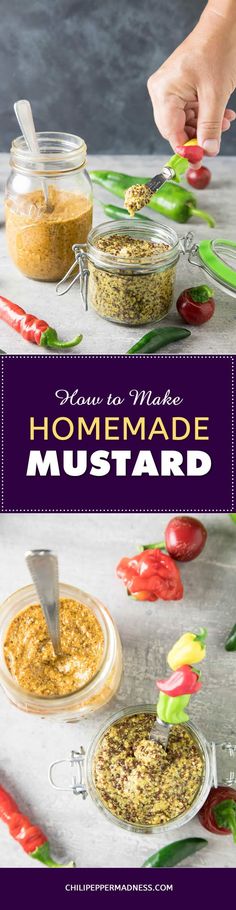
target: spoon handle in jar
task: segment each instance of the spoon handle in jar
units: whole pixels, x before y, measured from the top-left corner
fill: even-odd
[[[28,147],[33,155],[40,156],[40,150],[36,133],[35,128],[31,106],[29,101],[25,99],[22,99],[14,103],[14,111],[20,127],[23,136]],[[46,204],[49,204],[47,181],[42,179],[42,188]]]
[[[26,561],[36,589],[45,618],[55,654],[59,654],[61,650],[60,639],[59,600],[58,563],[57,557],[49,550],[30,550],[25,555]]]

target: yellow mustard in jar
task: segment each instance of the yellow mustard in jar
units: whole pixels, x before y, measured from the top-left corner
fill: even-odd
[[[104,637],[102,629],[98,620],[92,611],[85,604],[69,598],[60,598],[60,621],[61,655],[55,655],[40,604],[31,604],[15,615],[6,632],[4,644],[4,657],[8,670],[21,688],[34,695],[49,698],[69,695],[81,689],[94,678],[102,663],[104,655]]]
[[[80,243],[85,245],[92,223],[92,185],[86,169],[86,144],[82,138],[72,134],[57,132],[38,132],[37,137],[37,148],[35,152],[30,151],[22,135],[14,139],[11,147],[10,158],[11,169],[7,182],[5,196],[6,232],[9,253],[15,265],[29,278],[44,281],[59,281],[73,263],[72,245]]]
[[[11,199],[6,199],[5,209],[6,215],[6,230],[8,247],[10,255],[15,264],[27,277],[44,281],[58,281],[69,268],[74,260],[72,248],[74,243],[85,243],[92,224],[92,202],[85,196],[70,192],[61,191],[49,185],[48,195],[50,207],[46,207],[42,190],[38,189],[17,199],[17,206],[12,205]]]

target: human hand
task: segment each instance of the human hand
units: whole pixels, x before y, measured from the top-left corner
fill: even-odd
[[[222,132],[229,129],[236,116],[235,112],[226,107],[228,100],[236,85],[236,22],[231,22],[206,7],[195,29],[155,73],[148,79],[148,88],[152,103],[155,122],[163,137],[167,139],[174,149],[179,145],[183,145],[187,140],[196,137],[207,155],[216,155],[219,151]]]

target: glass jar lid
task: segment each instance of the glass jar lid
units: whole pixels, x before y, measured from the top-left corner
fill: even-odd
[[[189,260],[191,264],[200,266],[216,285],[232,296],[236,296],[236,243],[229,240],[217,239],[212,241],[208,240],[201,240],[198,245],[192,246],[189,255]],[[197,252],[197,258],[193,257]]]

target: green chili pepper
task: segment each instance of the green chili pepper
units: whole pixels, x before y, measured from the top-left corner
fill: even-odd
[[[152,197],[149,206],[157,212],[180,223],[186,223],[192,215],[201,218],[207,222],[210,227],[214,227],[215,223],[214,219],[207,213],[197,208],[196,199],[193,194],[175,182],[169,181],[164,184]],[[115,195],[123,198],[128,187],[137,183],[144,184],[148,182],[148,178],[133,176],[121,173],[110,171],[101,170],[99,171],[90,171],[90,177],[92,182],[100,185]],[[181,160],[186,162],[186,158]]]
[[[111,204],[105,204],[100,201],[100,203],[106,215],[113,220],[121,220],[126,219],[130,220],[130,216],[127,210]],[[144,222],[148,222],[149,224],[153,224],[153,219],[150,218],[137,212],[132,220],[137,220]]]
[[[230,651],[236,651],[236,623],[231,630],[231,631],[228,636],[225,643],[225,650]]]
[[[135,354],[142,353],[144,354],[153,353],[169,344],[186,338],[192,334],[188,329],[168,326],[151,331],[147,333],[127,351],[127,354]]]
[[[184,710],[187,706],[190,700],[190,695],[171,696],[161,691],[160,690],[157,706],[157,713],[160,720],[166,723],[173,724],[179,724],[187,722],[189,718],[188,714]]]
[[[195,837],[196,838],[187,838],[169,844],[162,848],[156,853],[150,856],[143,865],[143,867],[150,868],[170,868],[175,866],[189,856],[193,855],[208,844],[207,839]]]

